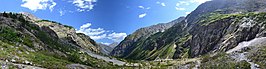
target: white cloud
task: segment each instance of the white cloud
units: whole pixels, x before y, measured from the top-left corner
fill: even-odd
[[[150,9],[152,7],[148,7],[145,9]]]
[[[143,9],[147,9],[147,10],[151,8],[151,7],[144,8],[146,7],[142,6],[138,6],[138,8]]]
[[[183,0],[178,2],[177,1],[175,9],[179,11],[182,10],[186,10],[186,8],[181,8],[179,7],[183,7],[193,4],[199,4],[203,3],[207,1],[212,1],[210,0]],[[186,14],[189,14],[191,12],[186,12]]]
[[[159,0],[158,2],[157,0],[156,4],[160,4]]]
[[[79,8],[76,10],[80,12],[86,11],[88,11],[92,10],[95,5],[95,3],[98,1],[96,0],[74,0],[72,3]]]
[[[102,33],[106,32],[103,28],[91,29],[93,28],[89,28],[85,30],[87,31],[91,31],[92,32],[87,34],[89,35],[95,35],[104,34]]]
[[[112,43],[102,42],[101,43],[101,44],[108,45],[110,45]]]
[[[62,16],[64,15],[63,11],[60,10],[59,12],[61,17]]]
[[[52,5],[48,8],[52,11],[54,9],[52,8],[56,6],[56,3],[51,0],[52,2],[51,1]]]
[[[90,27],[91,25],[91,23],[88,23],[83,25],[79,28],[81,29],[85,29]]]
[[[185,14],[190,14],[192,12],[185,12]]]
[[[116,42],[119,42],[124,39],[127,35],[126,33],[114,33],[116,32],[113,33],[108,35],[108,39],[110,39]]]
[[[177,7],[183,5],[190,5],[190,3],[186,1],[180,1],[176,3],[176,5]]]
[[[205,3],[207,1],[212,1],[210,0],[190,0],[191,3],[200,3],[198,4]]]
[[[101,34],[103,35],[90,35],[90,39],[91,38],[95,40],[103,39],[106,38],[106,34]]]
[[[161,2],[157,1],[156,3],[162,5],[160,6],[165,6],[167,5],[163,2]]]
[[[187,5],[185,6],[193,4],[196,4],[194,3],[199,4],[203,3],[207,1],[212,1],[210,0],[182,0],[184,1],[180,1],[176,3],[176,7]]]
[[[66,12],[60,9],[59,12],[61,17],[62,16],[65,14],[65,13]]]
[[[78,33],[84,33],[84,34],[89,36],[93,39],[95,40],[102,39],[106,37],[106,34],[102,34],[106,31],[105,30],[101,28],[93,29],[95,28],[90,28],[91,24],[92,23],[89,23],[85,24],[81,26],[80,26],[79,30],[75,31]]]
[[[111,32],[109,31],[107,31],[102,28],[96,28],[98,29],[90,28],[92,24],[90,23],[86,23],[88,24],[85,24],[81,26],[80,27],[78,30],[75,31],[78,33],[84,33],[86,35],[91,36],[89,37],[95,40],[104,39],[106,38],[111,40],[115,42],[118,42],[124,39],[127,35],[126,33],[119,33],[113,32],[110,34],[106,34]]]
[[[137,6],[141,9],[145,9],[145,7],[143,6]]]
[[[27,8],[33,11],[41,10],[45,10],[45,9],[49,8],[51,12],[53,9],[55,5],[56,7],[56,3],[52,0],[22,0],[23,4],[20,6],[23,7]]]
[[[85,11],[85,9],[77,9],[77,11],[81,12]]]
[[[166,6],[165,3],[161,3],[162,6]]]
[[[143,18],[148,14],[144,13],[142,14],[141,15],[140,13],[139,18]]]
[[[177,11],[178,10],[187,10],[185,8],[181,8],[175,7]]]

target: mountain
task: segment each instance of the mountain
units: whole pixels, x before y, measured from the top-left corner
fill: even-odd
[[[137,33],[135,32],[131,35],[130,35],[117,46],[111,53],[111,55],[118,57],[129,59],[140,60],[144,60],[167,59],[190,58],[201,56],[208,53],[217,52],[224,52],[229,50],[237,46],[240,42],[247,41],[251,40],[255,38],[265,37],[265,20],[264,22],[265,16],[266,0],[213,0],[204,3],[199,6],[184,19],[180,22],[176,22],[173,26],[163,32],[155,32],[153,33],[145,32],[145,35],[150,35],[145,37],[140,37],[145,39],[135,39],[139,37],[133,37]]]
[[[101,49],[100,48],[101,53],[106,54],[104,55],[109,55],[110,53],[118,44],[119,43],[115,42],[114,43],[107,45],[100,43],[97,44],[99,45]]]
[[[118,42],[114,42],[109,45],[111,48],[115,48],[119,43]]]
[[[50,68],[54,69],[61,68],[65,69],[66,68],[110,68],[114,67],[112,63],[103,59],[99,59],[98,57],[105,58],[94,54],[101,54],[100,49],[97,43],[88,36],[81,33],[76,33],[75,29],[71,26],[63,25],[57,22],[53,21],[46,20],[42,20],[28,13],[9,13],[3,12],[5,13],[0,13],[0,50],[1,48],[0,57],[0,63],[6,64],[10,67],[20,68],[24,67],[35,68]]]
[[[128,35],[125,39],[118,44],[110,54],[110,55],[114,56],[118,56],[121,57],[126,56],[123,54],[129,54],[132,49],[132,45],[136,43],[137,42],[144,40],[145,40],[150,36],[158,32],[163,32],[174,25],[175,24],[183,20],[184,18],[185,17],[181,17],[171,22],[167,23],[162,23],[155,25],[151,25],[153,26],[146,27],[139,29],[132,34]]]

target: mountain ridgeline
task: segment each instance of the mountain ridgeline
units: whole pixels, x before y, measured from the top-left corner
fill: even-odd
[[[135,32],[127,37],[112,51],[110,55],[123,58],[137,60],[144,60],[167,59],[190,58],[197,57],[208,53],[217,52],[224,52],[237,46],[240,42],[252,40],[252,39],[266,36],[266,28],[265,30],[266,24],[265,20],[266,18],[266,0],[212,0],[202,4],[192,12],[188,15],[187,15],[185,19],[181,19],[181,21],[175,20],[173,26],[169,28],[165,28],[164,32],[151,32],[144,30],[140,29]],[[151,30],[156,30],[156,28],[145,28]],[[138,34],[144,32],[146,34]]]

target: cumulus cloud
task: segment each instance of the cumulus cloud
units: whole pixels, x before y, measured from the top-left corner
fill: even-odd
[[[77,11],[83,12],[84,11],[88,11],[92,10],[95,5],[95,2],[96,4],[97,0],[73,0],[72,4],[73,3],[76,7],[78,7]]]
[[[105,30],[101,28],[93,29],[95,28],[90,28],[91,24],[92,23],[89,23],[85,24],[81,26],[80,26],[79,30],[75,31],[78,33],[84,33],[84,34],[89,36],[93,39],[95,40],[102,39],[106,37],[106,34],[102,34],[106,31]]]
[[[143,18],[148,14],[146,13],[142,13],[144,14],[141,14],[140,13],[139,18]]]
[[[20,6],[23,7],[27,8],[33,11],[42,10],[44,10],[48,8],[52,11],[54,7],[55,5],[56,7],[56,3],[52,0],[22,0],[23,4]]]
[[[78,30],[75,31],[78,33],[84,33],[86,35],[91,36],[89,37],[95,40],[105,39],[109,39],[115,42],[118,42],[123,40],[127,35],[126,33],[119,33],[113,32],[110,34],[107,33],[111,31],[104,30],[103,28],[95,28],[97,29],[93,28],[90,28],[92,24],[90,23],[86,23],[88,24],[85,24],[81,26],[80,27]]]
[[[101,34],[103,35],[90,35],[90,39],[91,38],[95,40],[103,39],[106,38],[106,34]]]
[[[113,33],[108,35],[108,39],[110,39],[116,42],[119,42],[124,39],[127,35],[126,33],[114,33],[116,32]]]

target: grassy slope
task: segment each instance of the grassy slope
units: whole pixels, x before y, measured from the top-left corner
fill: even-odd
[[[264,69],[266,68],[266,45],[262,46],[260,46],[257,51],[252,51],[252,53],[247,57],[253,60],[251,61],[254,62],[259,65],[260,65],[261,68]]]
[[[44,31],[43,31],[37,26],[36,26],[31,22],[24,19],[21,14],[7,13],[3,13],[4,17],[10,18],[14,19],[14,22],[21,23],[22,27],[27,29],[28,30],[34,30],[35,32],[33,33],[35,37],[29,36],[29,34],[21,32],[21,31],[16,29],[12,27],[1,25],[0,33],[0,47],[2,50],[0,53],[0,59],[3,60],[9,60],[15,59],[17,64],[18,63],[23,63],[26,61],[32,62],[32,65],[37,66],[48,68],[65,68],[67,64],[69,64],[76,63],[90,66],[96,68],[111,68],[116,67],[111,64],[111,63],[91,57],[85,53],[80,53],[79,49],[76,48],[68,45],[64,45],[63,43],[56,39],[49,36],[49,34]],[[48,47],[45,49],[51,49],[49,50],[40,50],[35,47],[34,48],[33,42],[43,42]],[[56,50],[61,52],[67,56],[67,57],[60,56],[53,51],[57,51]],[[34,51],[30,51],[30,49],[36,50]],[[20,57],[18,58],[12,58],[14,57]]]

